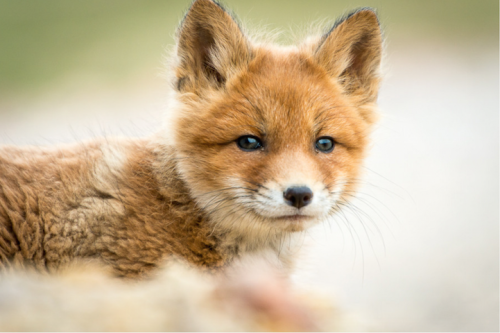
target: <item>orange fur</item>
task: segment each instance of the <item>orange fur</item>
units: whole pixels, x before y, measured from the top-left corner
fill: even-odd
[[[165,130],[145,139],[105,139],[54,148],[0,147],[0,264],[4,266],[28,264],[50,269],[77,258],[100,258],[122,276],[142,276],[170,256],[179,256],[196,265],[212,269],[222,267],[243,253],[271,250],[280,255],[280,264],[288,268],[293,260],[293,237],[309,226],[327,219],[352,195],[364,155],[370,128],[375,120],[375,104],[378,90],[382,40],[376,14],[368,9],[360,10],[341,20],[325,35],[310,39],[298,46],[285,48],[251,41],[222,7],[210,0],[195,0],[180,27],[172,77],[171,135]],[[283,193],[289,186],[307,186],[315,193],[311,204],[299,209],[284,203]],[[243,151],[235,144],[238,138],[247,134],[261,139],[264,148],[253,151]],[[335,149],[329,153],[319,152],[315,147],[316,139],[327,136],[335,139]]]

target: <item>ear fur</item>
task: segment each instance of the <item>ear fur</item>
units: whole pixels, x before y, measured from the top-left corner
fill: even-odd
[[[250,61],[251,55],[250,45],[237,23],[233,19],[219,4],[211,0],[195,0],[188,11],[178,31],[178,41],[177,54],[179,61],[176,71],[177,87],[179,91],[186,91],[197,92],[205,87],[222,88],[229,78],[241,69]]]
[[[330,75],[341,83],[346,93],[359,95],[366,102],[375,102],[378,94],[379,79],[379,72],[382,55],[382,35],[377,16],[373,10],[368,8],[361,8],[339,20],[321,40],[315,52],[315,57],[319,63],[325,67]]]

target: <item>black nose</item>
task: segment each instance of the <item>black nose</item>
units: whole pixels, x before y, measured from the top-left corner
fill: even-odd
[[[285,201],[290,205],[300,209],[300,208],[312,203],[313,193],[308,187],[302,186],[300,187],[291,187],[286,190],[283,194]]]

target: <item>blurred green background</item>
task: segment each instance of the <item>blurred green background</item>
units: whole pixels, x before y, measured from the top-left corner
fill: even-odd
[[[176,1],[152,0],[139,1],[123,0],[105,0],[70,1],[64,0],[25,1],[0,0],[0,96],[5,98],[7,94],[29,93],[64,80],[69,76],[82,77],[86,81],[116,84],[133,80],[139,75],[153,76],[159,71],[166,46],[173,44],[174,31],[184,12],[190,4],[190,0]],[[223,2],[237,14],[240,20],[250,26],[264,26],[266,30],[279,29],[285,31],[279,40],[285,44],[291,41],[290,30],[299,31],[309,26],[311,22],[332,21],[341,14],[360,6],[369,6],[378,9],[383,26],[391,45],[417,38],[430,36],[440,43],[458,43],[483,41],[498,44],[498,1],[490,0],[473,1],[455,0],[424,0],[418,1],[400,0],[330,1],[324,0],[302,1],[239,1],[233,0]]]

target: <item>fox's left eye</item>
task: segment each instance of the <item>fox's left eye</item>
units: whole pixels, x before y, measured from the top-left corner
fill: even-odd
[[[262,147],[262,143],[259,138],[258,138],[254,136],[243,136],[239,138],[236,141],[239,148],[245,151],[253,151],[258,149]]]
[[[332,151],[333,151],[335,145],[334,140],[330,137],[321,137],[316,141],[315,148],[319,151],[323,152],[324,153],[328,153]]]

